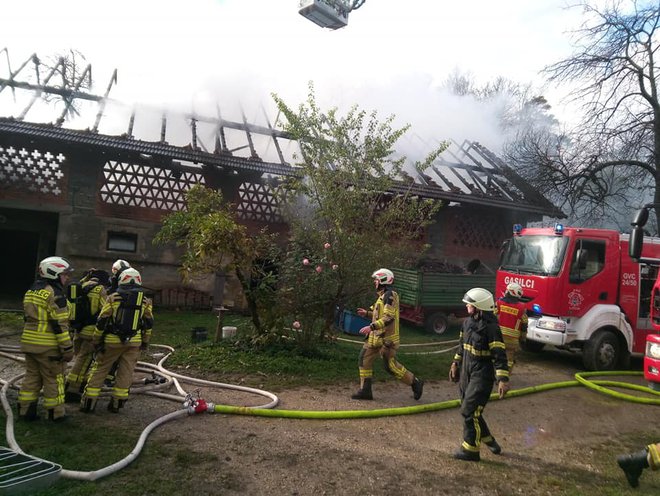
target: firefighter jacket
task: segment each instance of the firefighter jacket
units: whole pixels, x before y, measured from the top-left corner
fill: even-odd
[[[23,300],[25,324],[21,338],[21,351],[29,353],[42,353],[48,351],[56,351],[63,355],[70,355],[73,351],[73,347],[69,332],[69,314],[66,295],[59,281],[38,278],[25,294]]]
[[[509,381],[509,374],[505,347],[496,316],[491,312],[481,312],[481,317],[476,318],[471,315],[464,320],[462,329],[459,338],[459,348],[454,358],[454,362],[458,363],[460,372],[459,379],[459,386],[462,391],[466,391],[468,383],[476,381],[482,383],[484,387],[491,389],[495,380],[500,381]]]
[[[522,329],[523,325],[526,325],[528,320],[526,312],[526,304],[521,300],[508,294],[497,300],[496,305],[497,308],[496,313],[499,322],[501,333],[505,339],[510,338],[516,340],[520,339]]]
[[[380,293],[378,298],[371,308],[372,316],[372,321],[370,325],[372,331],[369,336],[368,341],[369,345],[375,347],[385,345],[399,344],[400,340],[399,329],[399,294],[390,287],[385,287],[384,291]]]
[[[93,337],[93,343],[112,346],[138,346],[149,343],[151,336],[153,324],[152,301],[144,295],[143,291],[138,287],[125,291],[120,287],[119,291],[108,296],[100,312]],[[123,323],[127,320],[122,318],[122,312],[130,313],[130,329],[123,330]],[[125,306],[131,293],[136,297],[136,301],[128,310]]]
[[[94,286],[87,292],[87,297],[89,301],[91,316],[94,322],[84,326],[80,331],[79,335],[84,338],[88,339],[92,339],[95,332],[97,319],[108,297],[108,295],[103,285],[95,281],[87,281],[83,283],[83,288],[85,289],[89,286]]]

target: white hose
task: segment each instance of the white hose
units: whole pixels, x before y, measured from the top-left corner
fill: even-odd
[[[157,371],[166,379],[166,383],[154,385],[153,387],[138,387],[130,390],[133,392],[146,394],[174,401],[181,401],[188,396],[179,383],[178,379],[184,382],[200,385],[223,388],[247,392],[271,398],[271,403],[251,408],[263,409],[274,408],[279,402],[279,398],[272,393],[258,389],[193,378],[168,371],[162,365],[175,349],[165,345],[151,345],[164,348],[170,351],[156,364],[137,362],[139,370]],[[112,474],[127,466],[138,457],[150,433],[159,426],[171,420],[195,413],[195,409],[190,406],[163,416],[150,423],[142,432],[135,446],[129,455],[111,465],[95,471],[86,472],[63,469],[61,473],[61,477],[86,481],[93,481]],[[0,401],[6,414],[6,438],[10,448],[20,454],[26,454],[20,447],[15,439],[13,411],[7,399],[7,390],[25,374],[20,374],[7,381],[0,379],[3,385],[0,391]],[[159,392],[153,390],[174,384],[180,396]],[[18,361],[25,361],[24,357],[19,357],[6,352],[0,351],[0,355]],[[20,347],[0,346],[0,350],[8,349],[14,352],[20,352]],[[204,411],[214,413],[213,405],[209,403],[210,407]]]

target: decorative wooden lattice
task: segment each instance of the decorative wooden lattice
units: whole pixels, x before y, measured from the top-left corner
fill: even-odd
[[[494,249],[499,249],[503,241],[508,237],[509,233],[506,227],[497,216],[487,215],[475,215],[465,212],[456,218],[454,224],[454,236],[452,242],[456,245],[473,248]]]
[[[240,219],[272,223],[279,223],[283,222],[277,202],[268,185],[256,183],[245,182],[240,185],[236,211]]]
[[[61,153],[54,154],[48,151],[44,152],[37,149],[29,150],[25,148],[4,147],[0,146],[0,187],[8,187],[46,195],[62,196],[65,185],[65,174],[62,167],[66,157]]]
[[[185,194],[194,184],[204,184],[204,179],[201,173],[196,173],[188,171],[175,172],[162,168],[108,161],[103,168],[104,180],[100,190],[101,200],[106,203],[115,205],[132,206],[171,211],[183,210],[185,206]]]

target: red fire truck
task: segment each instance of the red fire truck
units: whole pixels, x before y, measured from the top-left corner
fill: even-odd
[[[525,349],[538,352],[546,345],[581,352],[585,368],[589,370],[610,370],[627,367],[631,353],[644,353],[647,334],[653,332],[650,315],[651,293],[658,274],[658,265],[645,263],[644,259],[660,259],[660,238],[645,238],[642,249],[642,258],[638,264],[629,255],[629,236],[613,230],[566,227],[558,223],[552,228],[525,228],[515,224],[513,237],[505,243],[496,280],[496,297],[502,296],[508,283],[517,281],[523,288],[527,302],[529,319]]]

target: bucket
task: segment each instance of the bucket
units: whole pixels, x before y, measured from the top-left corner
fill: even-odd
[[[191,338],[193,343],[205,341],[207,339],[208,333],[207,328],[203,327],[193,327],[191,333]]]
[[[222,338],[225,339],[233,337],[235,337],[237,330],[237,328],[233,326],[225,326],[223,327],[222,328]]]

